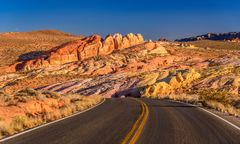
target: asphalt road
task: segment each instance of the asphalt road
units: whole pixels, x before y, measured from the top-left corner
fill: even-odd
[[[159,144],[157,143],[164,144],[240,144],[240,131],[234,128],[228,124],[224,122],[218,118],[213,116],[210,114],[203,111],[198,108],[184,104],[179,103],[166,100],[162,101],[146,99],[143,100],[149,106],[150,115],[148,120],[145,126],[145,128],[141,136],[138,141],[139,144]]]
[[[3,143],[12,144],[70,144],[116,144],[122,142],[142,113],[141,103],[132,99],[127,98],[125,99],[109,99],[101,105],[89,111],[50,125],[38,129],[24,134],[4,142]],[[219,119],[195,107],[165,100],[161,101],[148,99],[139,99],[147,105],[149,112],[148,120],[144,123],[144,127],[137,140],[137,143],[142,144],[211,144],[240,144],[240,132],[231,126]]]

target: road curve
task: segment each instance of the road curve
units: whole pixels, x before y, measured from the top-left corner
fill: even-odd
[[[24,134],[6,141],[2,144],[98,144],[121,143],[121,142],[132,127],[132,126],[138,118],[141,112],[141,108],[140,103],[135,100],[131,99],[107,99],[104,103],[97,107],[89,111],[61,121],[35,130]]]
[[[141,136],[138,141],[139,144],[156,144],[160,143],[161,144],[240,144],[240,131],[231,126],[225,122],[216,117],[212,116],[211,114],[207,113],[196,107],[185,104],[174,102],[167,100],[161,100],[141,99],[149,106],[150,116],[147,123],[146,122],[145,128]]]
[[[144,122],[144,116],[142,122],[138,126],[144,126],[138,134],[136,141],[139,144],[216,144],[229,144],[240,144],[240,132],[233,127],[218,118],[195,107],[180,103],[166,100],[155,100],[142,98],[137,100],[127,98],[125,99],[109,99],[101,105],[89,111],[53,124],[49,125],[19,136],[4,142],[8,144],[14,143],[15,144],[48,144],[61,143],[76,144],[74,143],[83,144],[117,144],[122,142],[133,128],[134,125],[141,115],[144,115],[143,110],[144,112],[149,111],[148,116]],[[142,104],[139,100],[145,103],[146,107],[142,110]]]

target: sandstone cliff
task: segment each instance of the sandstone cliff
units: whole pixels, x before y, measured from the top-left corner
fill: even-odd
[[[130,33],[125,36],[123,36],[120,34],[109,35],[104,39],[100,38],[102,37],[98,35],[93,35],[82,39],[67,43],[58,47],[56,47],[50,50],[45,52],[44,55],[37,57],[36,59],[24,61],[16,64],[14,64],[8,67],[0,68],[0,72],[14,72],[20,70],[28,70],[40,68],[57,65],[60,65],[72,62],[81,61],[89,58],[98,56],[99,55],[107,55],[111,53],[116,50],[119,50],[127,48],[136,45],[140,44],[144,42],[144,37],[140,34],[134,34]]]

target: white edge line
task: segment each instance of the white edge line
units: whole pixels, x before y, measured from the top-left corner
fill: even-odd
[[[239,127],[236,125],[221,117],[216,114],[213,113],[207,110],[196,105],[191,104],[179,101],[169,100],[171,101],[180,103],[185,104],[187,105],[196,107],[207,113],[208,113],[220,119],[233,127],[240,131],[240,127]]]
[[[64,120],[68,118],[70,118],[83,113],[91,110],[104,103],[106,99],[104,97],[103,101],[102,101],[96,105],[94,106],[84,110],[76,113],[72,115],[65,117],[62,118],[51,122],[40,125],[33,128],[31,128],[27,130],[20,132],[11,136],[9,136],[0,140],[0,142],[3,142],[16,137],[24,134],[35,130],[49,125],[55,123],[59,122],[60,121]]]

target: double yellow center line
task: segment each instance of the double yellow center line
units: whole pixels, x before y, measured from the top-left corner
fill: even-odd
[[[145,124],[146,124],[148,118],[149,112],[147,105],[142,101],[138,99],[133,99],[137,101],[141,104],[141,109],[142,109],[141,113],[137,120],[134,124],[132,128],[126,136],[121,143],[122,144],[135,144],[139,137],[142,132],[143,129]]]

